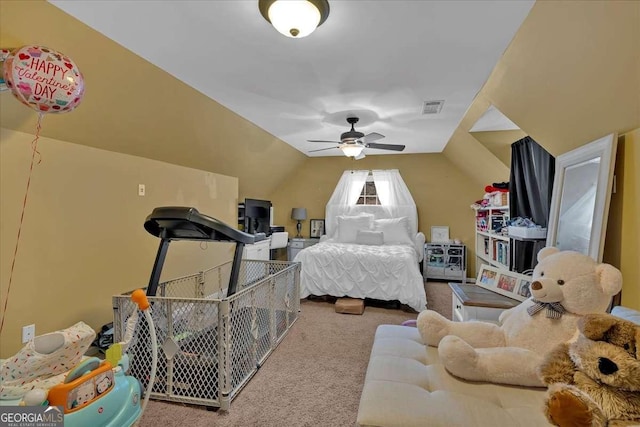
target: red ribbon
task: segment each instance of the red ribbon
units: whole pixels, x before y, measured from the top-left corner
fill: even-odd
[[[36,157],[37,155],[38,157],[37,165],[41,163],[41,157],[40,153],[37,149],[37,146],[41,129],[41,122],[43,117],[43,113],[39,113],[37,121],[35,139],[31,142],[32,152],[31,163],[24,197],[22,209],[16,242],[12,263],[8,287],[0,324],[0,333],[2,332],[4,324],[11,287],[15,264],[17,256],[21,232],[27,201],[33,169]]]

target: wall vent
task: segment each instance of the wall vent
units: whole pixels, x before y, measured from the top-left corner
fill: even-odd
[[[441,110],[444,103],[444,100],[432,100],[430,101],[425,101],[423,105],[422,112],[423,116],[425,114],[436,114],[440,113]]]

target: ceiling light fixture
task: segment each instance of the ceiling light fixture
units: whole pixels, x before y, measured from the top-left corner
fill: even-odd
[[[258,4],[260,12],[265,19],[272,24],[277,31],[288,37],[295,38],[301,38],[310,34],[320,25],[326,20],[329,14],[329,4],[327,0],[259,0]]]
[[[359,156],[362,152],[364,148],[364,146],[357,143],[353,143],[349,144],[341,144],[339,148],[342,150],[344,155],[348,157],[355,157]]]

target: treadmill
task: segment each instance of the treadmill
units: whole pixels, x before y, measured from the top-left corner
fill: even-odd
[[[215,241],[226,242],[235,242],[236,244],[228,288],[227,297],[233,295],[236,291],[244,244],[252,244],[267,238],[263,232],[253,235],[236,229],[216,219],[200,213],[195,207],[156,207],[145,220],[144,227],[149,233],[161,239],[146,293],[147,296],[156,296],[157,289],[169,244],[173,240]]]

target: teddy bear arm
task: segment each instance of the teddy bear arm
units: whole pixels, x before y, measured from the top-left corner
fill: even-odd
[[[567,343],[562,343],[555,348],[546,355],[544,360],[538,368],[538,375],[542,382],[547,385],[557,383],[574,384],[574,374],[576,371],[576,367],[569,354],[569,347]]]

